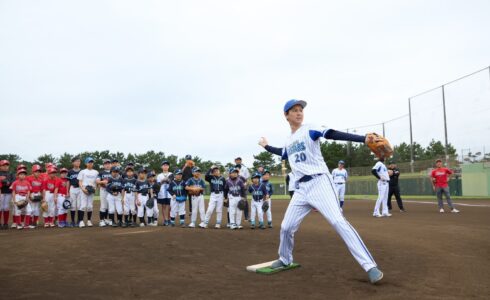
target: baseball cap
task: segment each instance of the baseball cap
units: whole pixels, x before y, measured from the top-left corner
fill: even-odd
[[[188,154],[188,155],[185,156],[185,159],[188,160],[192,160],[192,156]]]
[[[290,99],[292,100],[287,101],[284,107],[284,112],[288,112],[290,109],[296,105],[298,105],[302,106],[302,108],[306,107],[307,103],[306,101],[302,100]]]
[[[87,157],[84,162],[86,163],[84,164],[87,164],[91,162],[93,163],[94,161],[95,160],[91,157]]]
[[[42,169],[42,167],[40,165],[36,164],[32,166],[31,170],[33,173],[39,171],[43,170]]]
[[[229,170],[229,173],[237,172],[238,174],[239,170],[235,167],[231,167]]]
[[[201,173],[201,169],[198,167],[194,167],[192,170],[193,173]]]
[[[16,168],[16,170],[24,169],[27,170],[26,166],[23,164],[19,164]]]
[[[110,159],[103,159],[103,164],[107,164],[112,162],[111,161]]]
[[[163,161],[161,165],[163,166],[164,165],[168,165],[169,167],[170,163],[167,161]]]
[[[144,168],[140,168],[138,172],[139,173],[147,173],[147,170]]]
[[[436,162],[437,163],[438,162],[442,162],[442,160],[441,159],[437,159]]]
[[[119,167],[115,166],[111,168],[111,172],[118,172],[119,173],[121,171]]]
[[[260,178],[261,176],[261,174],[257,172],[253,174],[252,179],[255,178]]]
[[[151,170],[148,174],[148,177],[154,177],[157,175],[152,171]]]
[[[343,164],[344,166],[345,162],[343,160],[339,160],[338,164]]]
[[[61,168],[60,171],[60,173],[68,172],[68,169],[64,168]]]
[[[48,174],[56,173],[59,171],[55,168],[50,168],[47,170]]]
[[[271,173],[268,169],[264,169],[263,174],[267,174],[265,173],[271,174]],[[260,173],[259,172],[259,174],[260,174]]]
[[[113,163],[117,163],[120,161],[116,158],[114,158],[114,160],[113,158],[111,162]]]
[[[9,165],[10,165],[9,161],[7,160],[1,160],[0,162],[0,166]]]
[[[211,167],[211,171],[213,171],[220,168],[219,167],[219,166],[214,165]]]
[[[18,175],[22,173],[27,174],[27,173],[26,169],[21,169],[17,170],[16,174]]]
[[[237,158],[234,159],[236,160],[242,160],[242,158],[241,157],[237,157]]]
[[[133,165],[128,165],[127,167],[126,165],[125,171],[131,170],[134,171],[134,169]]]
[[[176,169],[174,173],[176,174],[174,175],[182,175],[182,170],[180,169]]]

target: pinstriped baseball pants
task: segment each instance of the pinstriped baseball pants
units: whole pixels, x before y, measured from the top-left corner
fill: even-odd
[[[287,209],[281,225],[279,253],[280,258],[283,263],[288,264],[293,262],[294,235],[305,216],[314,208],[318,210],[322,215],[334,228],[343,240],[353,256],[365,271],[377,266],[369,251],[356,231],[345,218],[340,210],[334,186],[330,175],[325,174],[321,176],[316,177],[309,181],[304,183],[299,183],[299,187],[295,191],[294,195]]]

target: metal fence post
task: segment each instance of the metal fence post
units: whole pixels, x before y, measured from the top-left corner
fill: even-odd
[[[441,86],[442,92],[443,111],[444,120],[444,124],[445,142],[445,158],[446,166],[449,167],[448,162],[449,164],[448,149],[448,142],[447,125],[446,112],[445,93],[444,85]]]
[[[412,174],[414,171],[414,159],[413,140],[412,119],[411,108],[411,98],[408,99],[409,113],[409,118],[410,136],[410,168]]]

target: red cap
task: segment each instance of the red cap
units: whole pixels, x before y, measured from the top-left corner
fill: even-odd
[[[48,174],[56,173],[59,171],[55,168],[49,168],[48,170]]]
[[[19,164],[16,169],[17,170],[23,169],[27,170],[26,166],[22,164]]]
[[[31,170],[33,173],[37,171],[41,171],[42,169],[42,167],[40,165],[36,164],[34,165],[33,165]]]
[[[46,167],[47,168],[55,166],[53,163],[50,162],[45,165]]]
[[[9,165],[10,165],[9,161],[7,160],[1,160],[0,162],[0,166]]]
[[[21,169],[17,170],[17,173],[16,174],[18,175],[22,173],[27,174],[27,170],[25,169]]]
[[[68,169],[64,168],[61,168],[60,173],[67,172],[68,172]]]

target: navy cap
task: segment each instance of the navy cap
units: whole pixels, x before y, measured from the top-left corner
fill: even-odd
[[[268,169],[264,169],[263,174],[267,174],[265,173],[271,174],[271,173]]]
[[[229,170],[229,174],[230,173],[236,172],[239,173],[239,170],[237,168],[233,167],[232,166]]]
[[[113,160],[112,158],[112,163],[116,163],[120,161],[116,158],[114,158]]]
[[[157,175],[152,171],[150,171],[147,176],[150,177],[154,177]]]
[[[201,173],[201,169],[199,167],[195,167],[192,169],[192,173]]]
[[[139,173],[147,173],[147,172],[146,168],[140,168],[138,172]]]
[[[253,174],[252,179],[255,178],[261,178],[261,174],[257,172]]]
[[[241,157],[237,157],[237,158],[234,159],[236,160],[242,160],[242,158]]]
[[[338,164],[346,165],[344,164],[346,163],[342,160],[339,160]]]
[[[111,168],[111,172],[118,172],[119,173],[121,171],[119,167],[115,166]]]
[[[87,157],[85,160],[85,164],[92,162],[94,162],[94,159],[91,157]]]
[[[211,171],[213,171],[220,168],[218,167],[220,166],[212,166],[211,169]]]
[[[188,154],[188,155],[185,156],[185,159],[188,160],[192,160],[192,156]]]
[[[134,169],[133,165],[128,165],[127,167],[126,165],[125,171],[131,170],[134,171]]]
[[[176,174],[174,175],[182,175],[182,170],[180,169],[176,169],[174,173]]]
[[[163,161],[161,165],[163,166],[164,165],[169,165],[171,164],[167,161]]]
[[[103,159],[103,164],[111,163],[111,160],[109,159]]]
[[[128,166],[134,166],[134,163],[133,162],[129,162],[125,165]]]
[[[290,109],[296,105],[301,105],[303,109],[305,106],[306,108],[307,102],[303,100],[290,99],[292,100],[287,101],[284,107],[284,112],[288,112]]]

